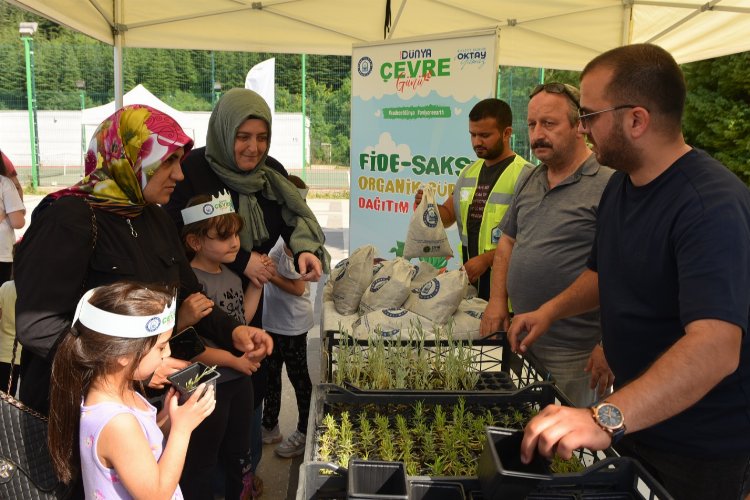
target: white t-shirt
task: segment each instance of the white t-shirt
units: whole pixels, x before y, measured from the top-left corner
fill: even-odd
[[[0,262],[12,262],[12,248],[16,240],[14,230],[11,226],[7,216],[8,213],[19,211],[25,208],[16,188],[12,181],[8,178],[4,176],[0,176],[0,211],[4,220],[0,224]]]
[[[263,308],[263,328],[272,333],[291,336],[300,335],[308,332],[314,325],[314,319],[312,305],[310,298],[310,284],[306,283],[305,292],[300,297],[284,291],[271,283],[266,283],[264,287]],[[300,279],[301,275],[295,271],[293,258],[284,252],[285,242],[280,238],[268,255],[276,264],[278,275],[294,280]]]

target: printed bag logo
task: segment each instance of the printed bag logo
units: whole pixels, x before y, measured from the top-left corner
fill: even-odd
[[[408,312],[406,309],[400,308],[388,308],[382,310],[382,313],[386,316],[393,318],[397,318],[405,316]]]
[[[426,283],[422,286],[419,292],[419,299],[430,299],[436,296],[440,289],[440,283],[437,278],[433,278],[433,279]]]
[[[377,279],[373,281],[370,287],[370,291],[374,293],[381,289],[391,278],[392,277],[389,276],[385,277],[377,278]]]
[[[381,327],[381,336],[384,337],[393,337],[398,335],[401,329],[397,328],[392,328],[388,329],[384,328]]]
[[[344,277],[349,266],[349,262],[347,258],[346,260],[341,261],[335,266],[334,271],[337,273],[333,281],[339,281]]]
[[[439,216],[434,204],[428,204],[426,209],[423,214],[423,221],[425,225],[429,228],[433,228],[437,227]]]

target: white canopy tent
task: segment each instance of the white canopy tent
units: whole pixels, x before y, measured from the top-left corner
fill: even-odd
[[[142,84],[138,84],[123,96],[123,105],[136,104],[143,104],[148,105],[165,113],[173,118],[184,128],[190,126],[191,122],[182,112],[175,109],[162,101],[148,90]],[[105,119],[114,113],[116,109],[114,100],[106,104],[96,107],[88,108],[83,111],[82,123],[87,126],[98,126]]]
[[[500,31],[498,52],[500,64],[565,69],[580,69],[595,55],[616,46],[642,42],[656,43],[668,50],[681,63],[750,50],[750,0],[390,0],[390,30],[385,30],[386,0],[180,0],[6,0],[13,4],[115,46],[115,96],[121,96],[121,47],[139,47],[346,55],[351,55],[352,44],[498,26]]]

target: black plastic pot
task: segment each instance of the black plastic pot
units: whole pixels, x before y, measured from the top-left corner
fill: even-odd
[[[408,496],[405,466],[402,462],[351,460],[349,464],[348,477],[348,499],[360,499],[407,500]]]
[[[465,497],[462,485],[456,482],[447,482],[412,480],[409,485],[409,500],[465,500]]]
[[[188,389],[186,386],[189,381],[206,370],[211,369],[206,365],[197,361],[186,368],[166,377],[179,392],[179,404],[183,404],[195,391],[199,385],[205,383],[207,389],[210,385],[215,389],[216,381],[220,376],[219,372],[215,371],[203,377],[195,387]]]
[[[540,482],[549,481],[553,478],[549,468],[549,462],[536,454],[534,460],[528,464],[523,464],[520,459],[520,447],[523,436],[523,431],[493,427],[486,427],[487,440],[478,464],[478,474],[484,498],[495,500],[511,498],[525,498]]]

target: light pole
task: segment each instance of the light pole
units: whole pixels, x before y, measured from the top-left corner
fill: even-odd
[[[79,92],[80,97],[81,113],[81,166],[83,172],[85,169],[84,156],[86,152],[85,124],[84,121],[85,101],[86,81],[81,79],[82,80],[76,80],[75,85]]]
[[[39,184],[38,159],[39,161],[39,148],[37,124],[37,107],[36,103],[33,58],[33,41],[32,37],[38,27],[38,23],[34,22],[21,22],[19,25],[19,32],[24,43],[26,72],[27,92],[27,101],[29,116],[29,123],[32,166],[32,173],[31,177],[33,190],[37,188]]]
[[[222,86],[221,82],[217,81],[215,81],[213,87],[213,103],[212,103],[214,106],[219,99],[221,94]]]

